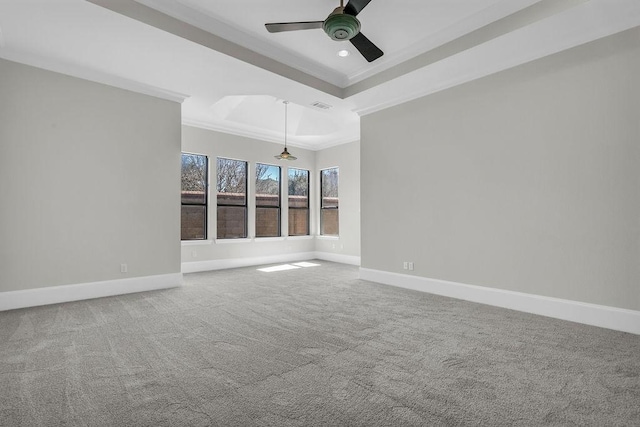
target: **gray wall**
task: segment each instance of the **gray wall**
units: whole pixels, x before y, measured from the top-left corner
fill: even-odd
[[[360,256],[359,239],[359,144],[356,142],[316,152],[296,147],[289,147],[289,151],[299,159],[292,162],[277,161],[273,156],[282,152],[282,145],[190,126],[183,126],[182,135],[182,151],[210,156],[210,184],[212,191],[210,195],[209,224],[209,241],[198,243],[190,242],[182,244],[182,262],[195,262],[231,259],[254,258],[319,251],[356,256]],[[341,227],[339,241],[319,241],[315,238],[303,237],[290,237],[286,239],[260,238],[236,242],[232,240],[215,241],[216,208],[215,201],[215,162],[217,157],[224,157],[248,161],[250,169],[249,192],[249,238],[255,236],[254,220],[255,216],[254,168],[256,162],[278,165],[282,167],[283,181],[283,189],[287,188],[287,168],[292,167],[310,170],[311,182],[310,194],[311,200],[310,224],[312,237],[318,234],[319,182],[319,167],[340,166]],[[282,229],[284,237],[288,228],[286,210],[287,198],[283,197],[283,218]]]
[[[319,170],[339,166],[339,237],[337,241],[330,238],[318,238],[316,245],[317,251],[356,257],[360,257],[360,142],[347,143],[316,152],[316,163],[315,185],[319,194]],[[316,202],[319,210],[319,195]]]
[[[361,118],[362,206],[362,267],[637,310],[640,306],[640,80],[640,29],[635,29],[578,48]],[[414,261],[415,271],[402,270],[402,261]]]
[[[179,231],[180,154],[180,104],[174,103],[7,61],[0,59],[0,292],[180,272]],[[120,273],[120,263],[127,263],[129,273]]]

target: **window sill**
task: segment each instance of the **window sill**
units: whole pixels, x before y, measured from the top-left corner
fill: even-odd
[[[262,242],[289,241],[302,240],[311,240],[315,238],[323,240],[339,240],[339,236],[323,236],[306,235],[302,236],[291,236],[269,237],[238,238],[234,239],[197,240],[180,241],[182,246],[192,246],[203,245],[220,244],[241,243]]]
[[[277,237],[255,237],[254,240],[256,242],[267,242],[280,241],[284,241],[285,239],[285,237],[281,236]]]
[[[206,245],[210,245],[214,242],[211,240],[182,240],[181,243],[182,246],[187,246]]]
[[[316,238],[316,239],[321,240],[339,240],[339,236],[318,235],[317,235]]]
[[[253,239],[249,238],[236,238],[232,239],[217,239],[215,240],[215,244],[222,244],[241,243],[249,243],[253,241]]]

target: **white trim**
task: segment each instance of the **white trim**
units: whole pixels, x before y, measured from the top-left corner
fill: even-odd
[[[180,0],[159,1],[155,0],[133,0],[193,26],[220,37],[235,44],[259,53],[319,79],[338,87],[345,82],[342,74],[332,69],[299,56],[273,43],[270,39],[258,37],[236,26],[230,21],[225,20],[223,16],[216,16],[206,8]]]
[[[15,51],[8,49],[3,49],[0,57],[8,60],[77,78],[109,86],[182,104],[191,95],[177,92],[150,85],[145,83],[113,75],[108,74],[100,70],[90,69],[49,58],[44,57],[29,53]]]
[[[190,262],[182,262],[182,273],[189,273],[216,270],[261,265],[286,262],[303,261],[317,258],[314,252],[305,252],[301,253],[293,253],[267,256],[213,260]]]
[[[256,243],[263,242],[264,242],[285,241],[286,237],[284,236],[280,236],[276,237],[254,237],[253,239]]]
[[[630,310],[563,299],[485,287],[441,280],[395,273],[364,268],[360,268],[360,279],[393,286],[450,297],[500,307],[601,327],[640,335],[640,311]]]
[[[361,259],[360,256],[356,256],[324,252],[317,251],[315,254],[315,258],[328,261],[359,266],[360,266]]]
[[[223,123],[191,118],[183,115],[182,120],[182,125],[202,129],[243,137],[274,143],[278,145],[282,145],[282,136],[264,129],[255,127],[243,126],[233,123],[227,122]],[[335,137],[331,137],[331,135],[316,135],[312,137],[305,137],[308,141],[303,141],[294,135],[289,135],[287,142],[287,146],[313,151],[319,151],[328,148],[359,141],[359,132],[358,135],[346,135]]]
[[[359,137],[355,139],[347,137],[343,138],[337,139],[331,142],[327,142],[323,143],[321,142],[314,145],[310,150],[314,151],[318,151],[334,147],[341,145],[353,143],[360,141]]]
[[[311,235],[301,235],[299,236],[286,236],[286,240],[292,241],[301,240],[311,240],[315,237]]]
[[[257,266],[278,263],[284,263],[310,260],[317,259],[346,264],[360,266],[360,257],[340,254],[336,254],[324,252],[302,252],[300,253],[294,253],[257,257],[239,258],[186,262],[182,262],[182,273],[188,273],[217,270],[253,266]]]
[[[196,246],[209,245],[213,244],[213,240],[207,239],[209,240],[182,240],[181,242],[181,246]]]
[[[86,283],[65,285],[23,290],[4,292],[0,293],[0,311],[74,301],[154,290],[164,289],[183,286],[183,273],[167,274]]]
[[[375,87],[358,93],[348,98],[356,107],[353,111],[363,116],[447,89],[564,51],[583,44],[618,33],[640,25],[640,9],[638,0],[590,0],[545,19],[520,28],[426,66],[405,74]],[[413,88],[409,92],[403,88]]]
[[[340,238],[339,236],[329,235],[316,235],[315,238],[319,240],[336,240],[334,241],[340,240]]]
[[[273,143],[278,145],[282,145],[282,137],[277,135],[269,133],[263,129],[259,128],[239,125],[235,123],[224,123],[195,119],[184,116],[182,118],[182,125],[199,128],[232,135],[254,139]],[[288,140],[288,146],[306,149],[310,149],[309,147],[297,142],[291,136],[291,140]]]
[[[222,244],[241,243],[249,243],[253,242],[253,238],[231,238],[227,239],[215,239],[215,244]]]
[[[385,60],[381,62],[370,64],[350,73],[344,86],[348,87],[388,69],[392,68],[425,53],[470,33],[478,29],[496,22],[541,1],[542,0],[502,0],[460,20],[421,40],[408,46],[400,51],[385,53]]]

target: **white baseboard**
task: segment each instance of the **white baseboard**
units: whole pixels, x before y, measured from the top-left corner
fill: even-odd
[[[323,252],[317,251],[315,254],[315,258],[323,260],[352,265],[360,266],[361,257],[357,256],[346,255],[327,252]]]
[[[33,289],[3,292],[0,293],[0,311],[59,303],[89,299],[132,293],[170,288],[182,286],[183,282],[182,273],[158,275],[76,284],[47,287]]]
[[[490,305],[566,320],[640,335],[640,311],[630,310],[531,294],[465,284],[364,268],[360,268],[360,278],[364,280],[455,298]]]
[[[216,270],[232,268],[245,267],[276,263],[282,263],[303,261],[315,258],[315,252],[303,252],[301,253],[295,253],[266,256],[241,258],[225,259],[211,260],[191,262],[182,263],[182,273],[189,273]]]
[[[300,253],[281,254],[277,255],[254,257],[212,260],[189,262],[184,262],[181,269],[182,273],[189,273],[234,268],[263,265],[267,264],[295,262],[316,259],[360,266],[360,257],[322,252],[302,252]]]

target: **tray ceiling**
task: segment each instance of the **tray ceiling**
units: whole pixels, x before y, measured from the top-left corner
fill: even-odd
[[[282,0],[7,0],[0,1],[0,57],[182,102],[184,123],[276,142],[283,141],[283,100],[290,100],[289,111],[292,122],[289,137],[290,145],[318,149],[359,139],[359,116],[478,78],[640,25],[640,1],[628,0],[374,0],[358,15],[364,34],[386,53],[382,58],[368,64],[348,42],[334,42],[320,29],[271,34],[263,27],[266,22],[323,20],[340,2],[333,0],[286,1]],[[336,52],[346,47],[352,54],[343,59]]]

